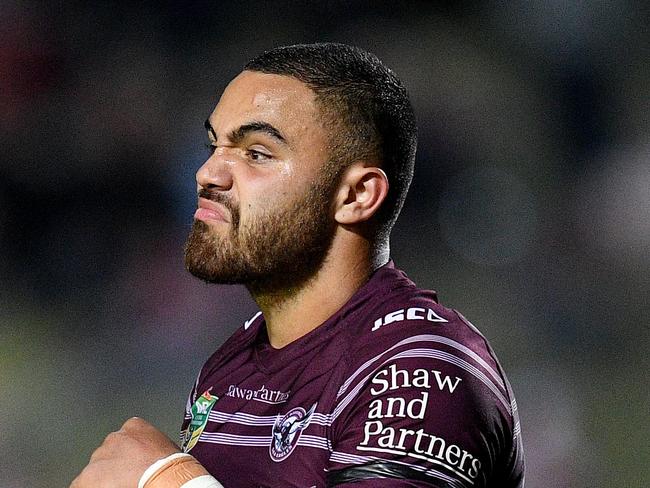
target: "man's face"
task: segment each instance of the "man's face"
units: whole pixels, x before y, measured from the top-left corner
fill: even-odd
[[[294,78],[246,71],[232,81],[206,123],[212,153],[197,173],[199,205],[185,251],[186,265],[191,274],[212,283],[241,283],[262,289],[297,286],[313,275],[323,263],[333,238],[334,230],[331,202],[338,180],[334,166],[328,160],[326,132],[322,125],[314,94],[308,87]]]

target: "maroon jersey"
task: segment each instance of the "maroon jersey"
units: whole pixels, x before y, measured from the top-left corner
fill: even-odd
[[[368,282],[331,318],[305,336],[279,350],[270,347],[261,313],[246,323],[204,364],[188,401],[182,435],[184,449],[196,457],[226,488],[275,487],[317,488],[349,484],[372,487],[523,487],[523,457],[516,403],[506,377],[486,339],[459,313],[438,304],[434,292],[421,290],[390,263],[376,271]]]

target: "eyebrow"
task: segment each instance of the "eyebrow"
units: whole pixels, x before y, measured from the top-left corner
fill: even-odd
[[[232,143],[236,144],[240,142],[249,135],[256,132],[260,132],[268,135],[283,145],[287,145],[286,139],[277,128],[266,122],[254,121],[240,126],[234,129],[229,133],[228,138]],[[216,142],[217,139],[216,134],[208,118],[203,125],[214,138]]]

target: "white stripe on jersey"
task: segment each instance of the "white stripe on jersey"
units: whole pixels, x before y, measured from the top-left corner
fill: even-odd
[[[465,370],[477,378],[489,388],[504,406],[510,415],[512,415],[511,405],[499,390],[497,386],[481,371],[476,367],[452,354],[446,352],[428,349],[415,349],[402,352],[394,356],[395,359],[409,357],[429,357],[441,360],[457,366]]]
[[[246,436],[234,434],[203,432],[200,437],[198,442],[255,447],[270,447],[272,440],[272,436]],[[332,450],[330,440],[323,437],[303,434],[298,438],[297,446],[311,447],[328,451]]]
[[[230,414],[212,410],[209,415],[209,422],[227,424],[225,423],[230,423],[253,426],[263,426],[274,425],[279,415],[265,416],[260,416],[252,414],[247,414],[242,412],[238,412]],[[325,426],[330,426],[332,421],[329,414],[318,413],[314,413],[311,418],[309,424],[313,424]],[[186,420],[192,417],[186,416]]]
[[[314,412],[311,417],[310,424],[314,424],[324,426],[330,426],[332,423],[332,418],[331,414],[318,413]]]
[[[331,425],[367,384],[367,381],[376,369],[393,360],[404,358],[431,358],[447,362],[465,370],[487,386],[511,414],[516,414],[516,403],[508,403],[495,384],[480,370],[471,364],[455,355],[447,352],[428,348],[414,348],[398,352],[387,358],[383,354],[366,363],[366,367],[379,359],[385,358],[379,365],[375,365],[375,369],[363,378],[336,406],[332,414],[314,413],[311,419],[310,423],[327,427]],[[203,432],[198,442],[232,445],[266,447],[271,444],[272,435],[258,436],[246,436],[216,432]],[[265,428],[274,425],[279,416],[260,416],[239,412],[230,414],[213,410],[209,416],[209,422],[225,424],[237,424]],[[298,445],[332,451],[331,442],[328,438],[304,434],[299,438]],[[363,367],[355,372],[346,382],[348,386],[354,378],[358,377]],[[519,422],[515,421],[513,439],[519,435]],[[430,462],[434,461],[426,458]]]
[[[199,442],[233,445],[248,446],[269,446],[272,438],[272,435],[264,436],[246,436],[233,434],[219,433],[220,432],[214,433],[204,431],[199,438]]]
[[[443,336],[424,334],[408,338],[403,340],[362,364],[343,384],[339,390],[337,397],[342,396],[353,381],[362,371],[370,366],[374,362],[379,360],[382,356],[398,347],[416,342],[433,342],[445,344],[458,350],[469,356],[488,371],[502,389],[506,389],[504,382],[500,376],[486,361],[473,351],[462,344]]]
[[[312,435],[302,434],[299,438],[297,444],[298,446],[302,445],[310,447],[314,447],[332,452],[332,448],[330,440],[326,438]]]
[[[335,420],[366,384],[371,375],[380,367],[394,359],[410,357],[428,357],[444,361],[462,368],[474,376],[486,385],[496,396],[510,414],[512,413],[510,405],[496,385],[490,381],[484,373],[474,366],[460,358],[452,354],[442,351],[426,348],[417,348],[399,352],[385,359],[378,365],[353,388],[336,407],[332,415],[333,420]]]
[[[333,451],[330,456],[329,461],[336,462],[342,464],[366,464],[375,460],[375,457],[350,454],[338,451]]]
[[[212,410],[209,415],[209,421],[216,423],[231,423],[254,426],[258,425],[261,426],[274,425],[274,424],[278,416],[260,416],[238,412],[230,414]]]
[[[455,355],[442,351],[426,348],[419,348],[405,350],[386,358],[377,368],[392,360],[401,358],[426,357],[437,359],[453,364],[467,371],[488,387],[505,407],[508,412],[513,413],[513,406],[516,410],[516,404],[510,405],[494,383],[479,369]],[[209,416],[209,421],[217,423],[231,423],[254,426],[266,426],[275,424],[277,416],[259,416],[240,412],[229,414],[216,411],[212,411]],[[372,371],[360,381],[336,407],[332,413],[314,413],[310,422],[317,425],[330,426],[333,422],[361,390],[372,375]],[[346,381],[348,385],[359,373],[363,367],[355,372],[351,378]],[[381,355],[370,361],[376,361]],[[191,418],[186,415],[186,419]]]

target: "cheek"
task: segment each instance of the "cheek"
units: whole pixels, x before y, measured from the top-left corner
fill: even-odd
[[[254,166],[247,167],[245,172],[240,173],[237,186],[241,222],[253,221],[266,215],[280,213],[289,208],[296,202],[301,200],[310,190],[314,183],[314,175],[311,167],[302,160],[292,159],[273,162],[268,167]]]
[[[283,162],[279,168],[279,175],[280,179],[288,180],[294,177],[295,173],[295,162]]]
[[[239,194],[242,211],[245,209],[256,210],[277,206],[297,198],[309,186],[307,182],[300,178],[296,174],[291,164],[284,164],[275,168],[272,174],[255,174],[249,175],[245,182],[240,188]]]

